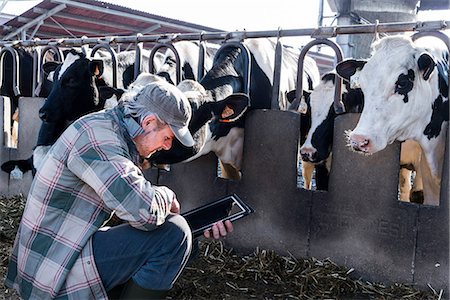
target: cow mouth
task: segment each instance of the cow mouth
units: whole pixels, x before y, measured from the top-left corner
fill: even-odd
[[[344,133],[345,138],[347,142],[346,146],[352,151],[366,156],[371,155],[374,153],[371,148],[372,148],[372,143],[370,143],[370,141],[366,139],[362,140],[355,140],[352,136],[353,131],[347,129]]]

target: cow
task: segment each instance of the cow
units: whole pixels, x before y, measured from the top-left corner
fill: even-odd
[[[251,64],[250,73],[250,85],[248,95],[244,89],[244,85],[246,68],[242,48],[236,45],[228,46],[217,52],[212,67],[204,77],[197,84],[192,82],[188,84],[194,93],[198,92],[198,96],[194,101],[195,95],[191,100],[193,115],[189,127],[196,141],[195,147],[186,147],[175,141],[169,151],[160,151],[151,158],[154,163],[174,163],[192,160],[213,151],[219,159],[221,165],[222,177],[238,181],[241,177],[245,115],[251,109],[270,109],[273,84],[273,78],[275,51],[276,44],[268,39],[248,39],[243,43],[249,51]],[[289,47],[284,47],[279,96],[278,101],[279,108],[285,110],[289,108],[288,93],[295,89],[299,51]],[[303,75],[306,89],[311,89],[318,84],[320,78],[317,66],[310,57],[306,57]]]
[[[334,122],[336,115],[333,104],[334,100],[335,84],[335,79],[336,73],[331,72],[323,75],[321,82],[314,90],[306,100],[311,121],[311,126],[305,141],[300,148],[300,153],[303,161],[326,166],[327,173],[325,173],[326,179],[321,179],[328,184],[327,176],[328,177],[331,164]],[[406,140],[401,146],[400,165],[401,165],[399,183],[400,199],[404,201],[419,202],[423,202],[422,182],[421,178],[420,165],[421,150],[417,142],[410,140]],[[345,113],[360,113],[364,105],[364,96],[360,88],[351,88],[349,82],[345,80],[341,96],[341,100],[344,106]],[[411,187],[411,171],[416,171],[416,174],[413,187]],[[328,190],[327,184],[322,186],[324,190]]]
[[[422,149],[421,165],[424,197],[424,204],[439,205],[441,180],[447,128],[448,124],[448,51],[439,47],[429,41],[426,46],[422,46],[418,43],[414,43],[410,37],[402,36],[391,36],[380,39],[372,45],[373,51],[372,55],[367,61],[350,59],[339,63],[336,68],[339,75],[348,80],[352,80],[355,85],[359,85],[365,96],[365,104],[359,121],[354,129],[348,133],[348,141],[352,150],[368,155],[378,152],[396,140],[401,141],[412,139],[418,142]]]

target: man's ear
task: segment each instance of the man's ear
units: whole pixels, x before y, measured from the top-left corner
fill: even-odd
[[[150,126],[155,126],[154,123],[156,123],[156,119],[155,115],[151,114],[149,115],[147,115],[141,122],[141,127],[146,131],[152,127]]]
[[[363,68],[367,61],[363,60],[347,59],[337,64],[336,69],[337,74],[344,79],[345,79],[350,82],[350,77],[356,73],[356,71],[360,70]]]
[[[241,119],[244,114],[248,108],[250,104],[249,97],[245,94],[241,93],[237,93],[229,96],[223,100],[216,102],[213,108],[214,115],[218,116],[219,122],[226,123],[236,122],[237,120]]]

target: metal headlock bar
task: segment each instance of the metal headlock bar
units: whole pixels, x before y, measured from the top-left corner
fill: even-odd
[[[340,46],[334,42],[326,38],[319,38],[310,42],[302,48],[299,57],[298,61],[297,78],[296,97],[296,101],[300,102],[302,96],[303,86],[303,72],[304,58],[309,50],[314,46],[319,45],[327,45],[335,52],[337,64],[343,60],[343,55],[342,50]],[[335,75],[335,84],[334,109],[337,114],[342,114],[345,110],[340,98],[342,85],[342,80],[339,76]]]
[[[246,94],[250,89],[250,55],[248,49],[241,43],[235,40],[241,41],[246,38],[260,38],[277,37],[278,39],[275,55],[274,89],[272,97],[272,109],[279,106],[277,101],[279,85],[276,81],[280,76],[279,72],[282,55],[282,45],[279,41],[280,37],[309,36],[316,39],[305,46],[300,53],[298,75],[303,73],[303,59],[309,49],[314,45],[325,44],[329,46],[335,51],[337,62],[342,61],[342,51],[338,45],[328,39],[343,34],[365,34],[397,32],[418,31],[413,37],[417,38],[426,35],[444,35],[437,32],[441,30],[450,29],[450,21],[431,21],[427,22],[400,22],[392,23],[351,25],[302,29],[297,29],[261,31],[210,32],[157,35],[143,35],[108,37],[100,38],[96,37],[92,38],[83,37],[79,38],[17,41],[0,41],[1,74],[3,76],[3,57],[6,52],[12,53],[14,94],[19,95],[20,91],[18,86],[19,68],[18,54],[14,47],[30,47],[47,46],[54,50],[56,55],[61,55],[57,46],[69,47],[80,46],[84,49],[91,45],[95,45],[91,54],[91,58],[99,48],[104,48],[111,54],[113,63],[113,85],[117,88],[117,64],[116,53],[109,44],[136,43],[136,63],[134,73],[135,79],[141,70],[142,44],[146,42],[156,43],[152,50],[150,60],[150,72],[153,68],[153,58],[157,50],[163,47],[170,48],[175,54],[177,69],[177,84],[181,79],[181,72],[180,59],[177,51],[171,43],[182,40],[199,41],[199,57],[198,78],[203,78],[204,50],[203,41],[214,40],[222,40],[226,41],[219,50],[232,45],[240,47],[243,51],[249,67],[245,75],[246,79],[244,83]],[[336,84],[335,101],[334,106],[337,113],[343,112],[343,107],[340,101],[340,94],[341,84]],[[302,90],[303,76],[297,76],[297,91],[296,97],[298,102],[302,94],[297,92]],[[341,79],[336,77],[337,83],[341,83]],[[161,43],[162,39],[170,42]],[[34,70],[37,75],[38,66]]]
[[[312,28],[306,29],[290,29],[279,31],[280,30],[264,31],[249,31],[198,33],[182,33],[177,35],[172,41],[185,40],[199,40],[200,38],[205,41],[210,40],[222,40],[245,36],[245,38],[283,37],[312,36],[328,32],[333,36],[345,34],[373,34],[375,30],[379,33],[410,32],[423,30],[425,27],[427,31],[434,31],[450,29],[450,21],[430,21],[428,22],[403,22],[372,24],[350,25],[341,26]],[[114,43],[130,43],[145,42],[156,43],[160,41],[164,35],[143,35],[141,36],[135,35],[133,36],[117,36],[113,37]],[[67,47],[76,46],[80,46],[85,44],[94,45],[99,43],[99,37],[91,38],[71,38],[59,40],[60,44]],[[55,41],[51,39],[46,40],[32,40],[18,41],[17,46],[44,46]],[[0,47],[11,44],[11,41],[0,41]]]
[[[6,46],[1,49],[0,54],[0,84],[3,80],[4,64],[4,57],[8,51],[11,55],[12,59],[12,83],[13,91],[15,96],[19,96],[20,94],[20,90],[18,85],[19,79],[20,62],[18,53],[16,49],[15,49],[11,46]]]
[[[249,50],[248,47],[241,42],[239,41],[226,41],[218,50],[215,55],[213,61],[215,62],[219,55],[224,49],[232,47],[236,47],[241,49],[241,54],[243,58],[243,67],[244,71],[243,78],[243,93],[249,95],[250,89],[250,85],[251,63],[251,55]],[[251,107],[251,102],[250,105]]]
[[[136,42],[135,47],[136,52],[134,70],[133,77],[134,81],[140,73],[141,71],[142,54],[143,50],[143,43],[141,42]],[[141,36],[143,35],[139,33],[136,35]]]
[[[96,52],[101,48],[106,50],[110,53],[112,61],[113,83],[113,87],[117,89],[118,83],[117,72],[118,68],[117,55],[115,51],[110,45],[105,43],[101,43],[94,46],[93,48],[90,56],[93,58]]]
[[[200,80],[204,75],[204,66],[205,54],[206,50],[204,44],[203,40],[202,42],[202,37],[200,34],[199,47],[199,56],[198,63],[197,76],[197,80]]]
[[[32,83],[33,91],[32,89],[33,96],[38,96],[36,89],[39,84],[43,82],[44,78],[43,79],[44,73],[42,67],[46,53],[49,51],[53,52],[57,62],[63,62],[64,58],[63,53],[59,47],[54,44],[50,44],[41,50],[36,48],[33,58],[33,85]]]
[[[149,65],[149,70],[152,74],[155,71],[154,66],[154,55],[155,57],[157,51],[162,48],[167,48],[171,50],[174,54],[176,63],[176,84],[180,83],[181,79],[181,70],[179,53],[178,52],[172,43],[168,42],[160,42],[162,43],[157,43],[152,49],[150,54]]]
[[[271,109],[280,109],[279,100],[280,83],[281,79],[281,70],[283,53],[283,46],[280,40],[280,36],[278,34],[277,41],[275,48],[274,67],[273,75],[272,92],[271,105]],[[279,29],[279,32],[281,32],[281,29]]]

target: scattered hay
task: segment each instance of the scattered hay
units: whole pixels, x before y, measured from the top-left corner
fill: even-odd
[[[387,286],[372,283],[350,277],[354,269],[347,269],[338,266],[329,259],[319,260],[314,258],[300,259],[280,256],[271,251],[262,250],[257,248],[251,255],[241,256],[230,249],[225,248],[222,242],[208,241],[200,242],[200,253],[198,259],[194,261],[192,265],[186,267],[170,294],[173,299],[406,299],[438,299],[438,295],[431,292],[420,291],[406,285],[398,284]]]
[[[348,269],[338,266],[329,259],[321,260],[313,258],[301,258],[279,256],[272,251],[263,250],[258,248],[251,255],[239,255],[231,249],[225,247],[222,242],[201,240],[198,258],[186,267],[170,293],[171,299],[293,299],[375,299],[386,300],[391,299],[416,300],[424,300],[439,299],[439,294],[430,287],[430,291],[421,291],[407,285],[397,284],[390,286],[372,283],[359,279],[352,278],[353,269]],[[23,195],[13,197],[0,197],[0,278],[4,278],[6,271],[8,259],[23,210],[25,201]],[[5,288],[2,280],[0,284],[0,299],[19,300],[14,292]]]

